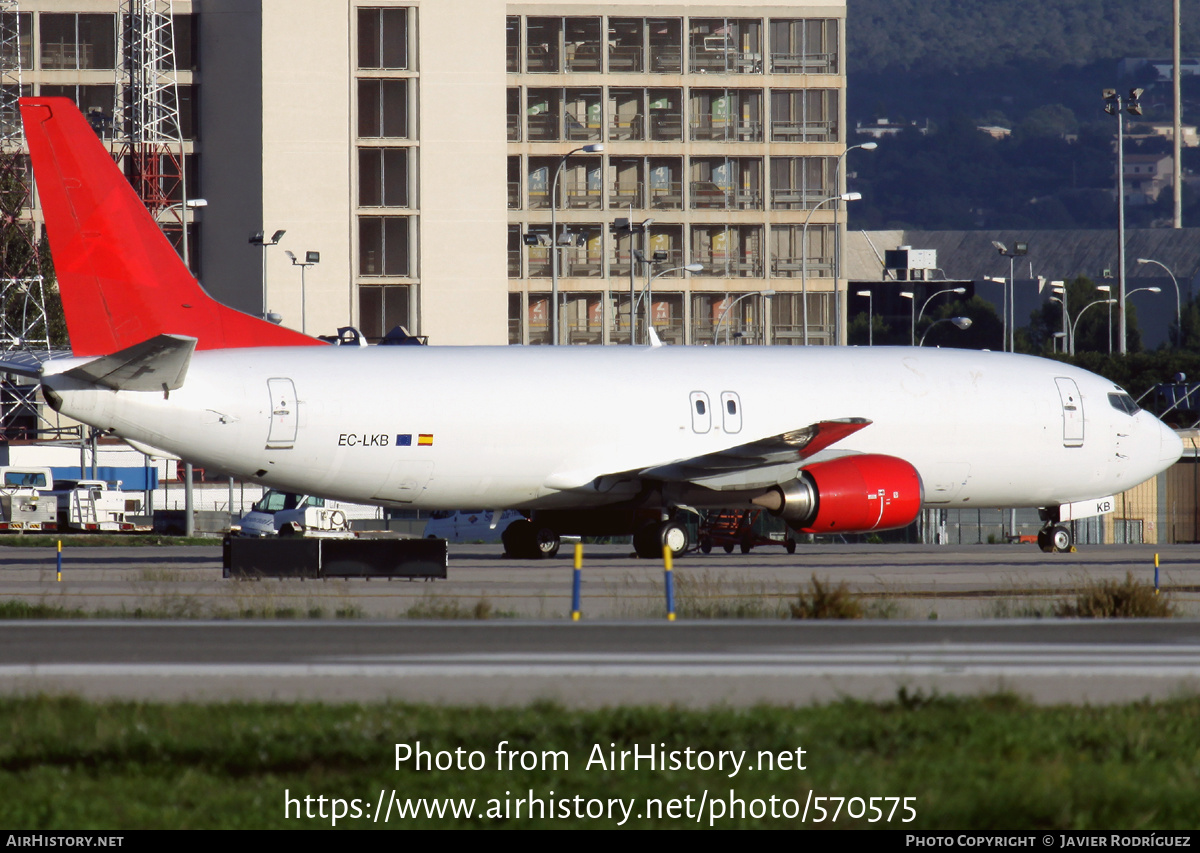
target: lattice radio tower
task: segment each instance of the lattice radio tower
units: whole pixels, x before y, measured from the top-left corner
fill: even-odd
[[[171,0],[122,0],[120,8],[120,51],[124,74],[118,72],[114,110],[114,154],[120,162],[123,158],[128,179],[166,235],[177,245],[186,239],[186,181],[184,173],[183,144],[179,114]]]
[[[32,178],[25,149],[18,99],[23,92],[21,79],[22,57],[21,18],[16,0],[0,0],[0,350],[6,358],[19,358],[18,353],[37,361],[49,355],[50,339],[37,227],[31,213]],[[29,437],[43,428],[38,416],[37,383],[5,376],[0,384],[0,435],[9,438]]]

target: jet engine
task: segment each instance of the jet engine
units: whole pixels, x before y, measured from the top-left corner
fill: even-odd
[[[919,474],[911,464],[897,457],[875,454],[847,456],[807,466],[796,480],[787,481],[751,501],[783,519],[792,527],[804,533],[848,533],[904,527],[914,521],[921,507],[923,492]]]

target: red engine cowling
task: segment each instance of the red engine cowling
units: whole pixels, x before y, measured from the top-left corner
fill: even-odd
[[[848,456],[807,466],[801,473],[800,477],[753,501],[785,519],[790,525],[801,532],[818,534],[862,532],[903,527],[916,520],[922,501],[922,486],[918,472],[911,464],[899,458],[885,455],[868,454]]]

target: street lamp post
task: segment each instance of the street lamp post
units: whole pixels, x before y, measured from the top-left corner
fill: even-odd
[[[1118,125],[1117,146],[1117,172],[1116,177],[1118,193],[1118,295],[1117,299],[1119,352],[1125,355],[1127,351],[1127,324],[1124,300],[1126,295],[1125,262],[1125,241],[1123,149],[1123,124],[1122,99],[1115,89],[1105,89],[1102,95],[1105,101],[1104,112],[1116,116]],[[1139,88],[1132,88],[1124,104],[1124,110],[1130,114],[1140,116],[1142,112],[1139,100],[1143,90]]]
[[[551,209],[551,246],[552,256],[551,260],[552,282],[552,312],[551,323],[552,345],[559,345],[559,313],[558,290],[559,255],[559,238],[556,225],[557,197],[557,184],[561,171],[567,160],[571,155],[579,152],[590,153],[598,153],[604,151],[604,144],[594,143],[575,148],[562,155],[556,167],[553,178],[550,197]]]
[[[695,273],[703,270],[703,265],[699,263],[692,263],[685,265],[666,269],[652,275],[648,273],[646,283],[636,299],[640,303],[644,297],[647,308],[646,319],[646,343],[650,343],[650,331],[652,320],[652,284],[657,278],[674,272],[685,271]],[[637,316],[637,308],[636,303],[630,312],[631,318]],[[648,271],[652,269],[653,260],[644,261]],[[631,339],[633,330],[631,323]]]
[[[1075,343],[1075,337],[1079,321],[1088,308],[1100,304],[1110,304],[1116,301],[1108,297],[1108,299],[1098,300],[1092,302],[1084,306],[1074,320],[1070,325],[1070,333],[1069,338],[1070,354],[1074,356],[1076,352]]]
[[[936,326],[943,323],[951,323],[961,330],[966,330],[972,325],[973,321],[968,317],[955,317],[951,318],[945,318],[935,321],[924,333],[918,346],[923,346],[926,338],[931,330]]]
[[[1151,264],[1156,264],[1166,271],[1173,283],[1176,293],[1177,320],[1176,343],[1177,348],[1181,347],[1182,333],[1181,302],[1180,289],[1176,278],[1171,270],[1164,264],[1156,260],[1143,258],[1139,258],[1136,262],[1140,265]]]
[[[960,286],[961,287],[950,288],[937,291],[926,299],[923,304],[915,319],[914,328],[915,332],[915,324],[919,322],[922,318],[925,310],[933,299],[940,295],[948,293],[955,293],[960,295],[965,294],[967,288]]]
[[[852,201],[861,199],[861,194],[856,192],[850,192],[825,198],[812,207],[809,211],[804,223],[802,231],[801,262],[802,282],[802,303],[803,345],[809,345],[808,322],[807,285],[806,287],[808,250],[807,237],[807,230],[813,213],[819,208],[827,203],[840,200],[845,201]],[[836,280],[835,282],[835,296],[836,294]]]
[[[717,344],[721,327],[727,317],[734,306],[741,300],[754,295],[758,295],[764,298],[771,298],[776,294],[772,288],[760,291],[752,291],[744,293],[734,299],[723,311],[714,329],[713,340],[713,345]],[[729,343],[727,334],[727,344]]]
[[[833,205],[834,218],[833,222],[835,243],[834,262],[834,291],[835,303],[834,324],[835,328],[834,345],[840,344],[840,282],[842,251],[842,242],[840,237],[839,220],[840,205]],[[840,177],[843,160],[849,152],[858,149],[870,151],[878,147],[877,142],[869,141],[863,143],[847,147],[839,156],[835,165],[834,186],[835,191],[841,192],[842,188]]]
[[[286,232],[283,228],[274,232],[269,241],[264,237],[265,231],[258,231],[249,238],[249,244],[260,246],[263,250],[262,255],[262,317],[267,320],[269,313],[268,309],[267,268],[267,255],[266,248],[277,245]]]
[[[307,251],[303,262],[299,261],[294,254],[289,250],[285,250],[285,254],[291,261],[294,266],[299,266],[301,270],[302,285],[301,289],[302,299],[302,333],[306,334],[306,287],[305,276],[307,268],[320,262],[320,253],[313,251]],[[388,330],[384,329],[385,335]]]
[[[867,290],[856,291],[857,296],[868,298],[868,346],[873,346],[873,295],[871,291]]]

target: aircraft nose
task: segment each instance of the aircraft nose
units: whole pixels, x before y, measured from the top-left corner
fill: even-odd
[[[1183,450],[1183,441],[1177,432],[1160,421],[1156,422],[1160,432],[1160,461],[1169,465],[1173,464],[1181,457]]]

